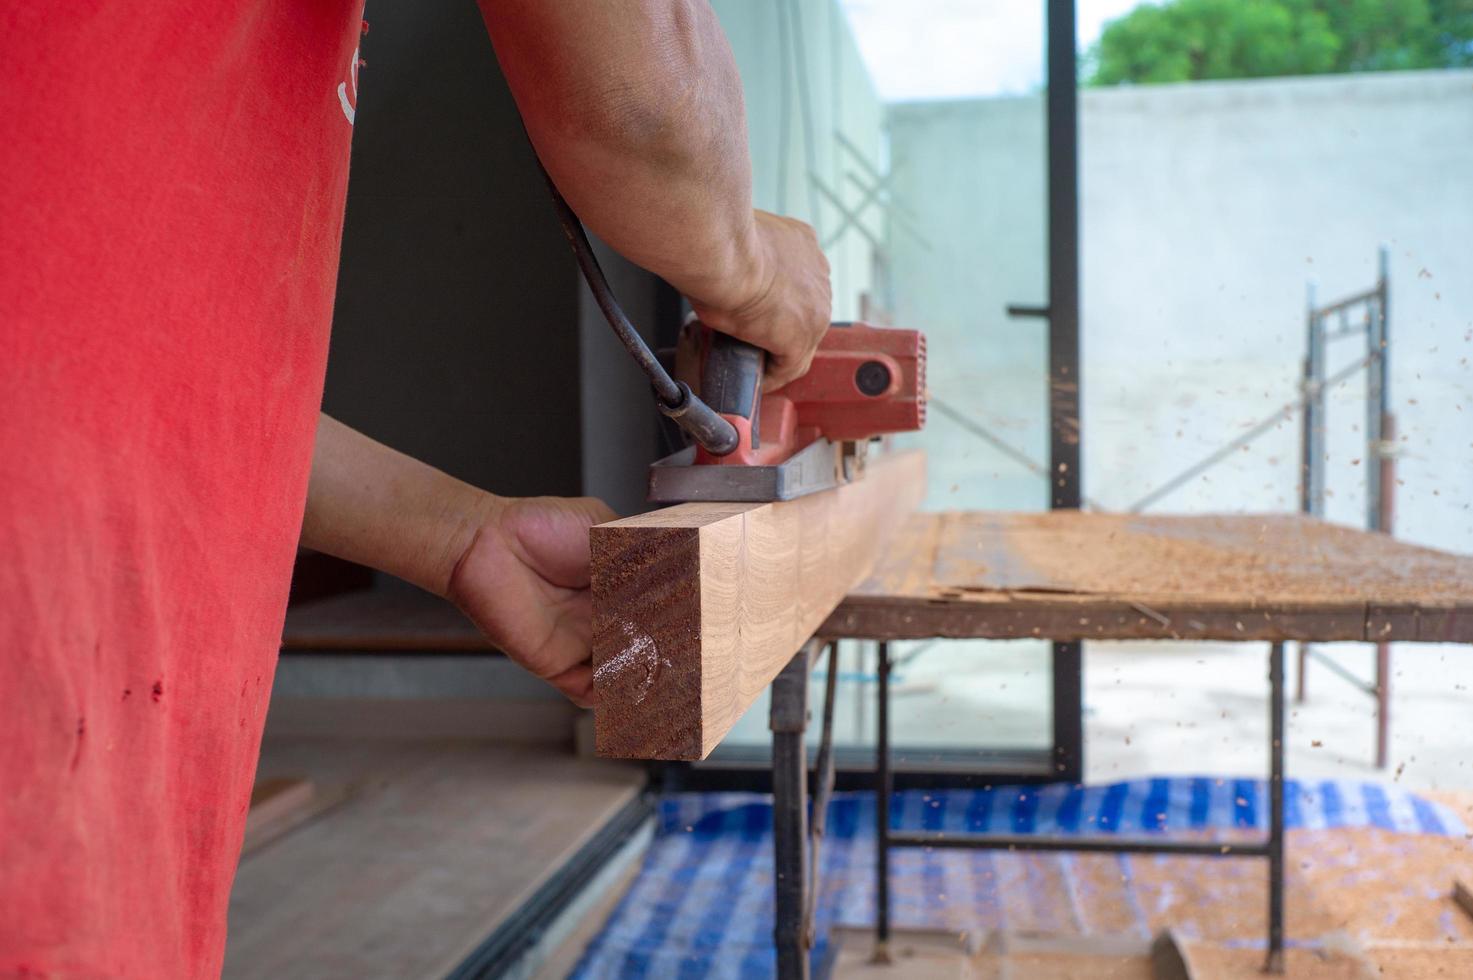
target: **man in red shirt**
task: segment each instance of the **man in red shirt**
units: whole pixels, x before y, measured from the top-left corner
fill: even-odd
[[[21,0],[0,15],[0,394],[0,838],[0,976],[216,976],[222,962],[227,898],[239,850],[297,543],[374,566],[453,600],[512,658],[583,705],[591,699],[587,527],[612,516],[597,500],[505,499],[464,484],[319,415],[356,99],[361,0],[45,4]],[[769,349],[771,384],[802,374],[829,320],[828,268],[807,226],[752,210],[742,93],[730,50],[705,0],[483,0],[483,17],[540,157],[584,221],[613,247],[681,290],[709,324]]]

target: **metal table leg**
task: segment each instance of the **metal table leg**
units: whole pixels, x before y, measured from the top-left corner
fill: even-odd
[[[1164,853],[1266,857],[1268,861],[1268,937],[1264,972],[1284,973],[1285,837],[1285,646],[1282,641],[1271,644],[1269,664],[1270,758],[1269,797],[1269,833],[1262,843],[1222,845],[1211,842],[1121,838],[1117,836],[1069,838],[1055,836],[897,832],[890,827],[890,804],[893,786],[889,734],[889,686],[891,667],[887,644],[879,644],[878,685],[878,724],[876,744],[876,962],[889,962],[888,945],[890,934],[889,856],[895,846],[1124,853]]]
[[[1376,646],[1376,664],[1374,693],[1377,706],[1376,765],[1377,769],[1384,769],[1388,766],[1389,736],[1390,688],[1391,673],[1390,664],[1390,644],[1381,643]]]
[[[805,852],[807,841],[807,771],[804,738],[808,712],[807,691],[813,644],[806,644],[774,680],[771,691],[770,727],[772,732],[773,772],[773,817],[775,884],[774,934],[778,976],[784,980],[806,980],[809,976],[809,949],[805,926],[807,875]]]
[[[815,945],[818,896],[820,892],[822,847],[827,825],[826,817],[835,782],[835,766],[832,734],[837,678],[839,669],[838,642],[833,640],[828,646],[827,669],[819,746],[815,762],[815,789],[810,823],[809,864],[809,884],[804,921],[806,941],[810,950]]]
[[[891,666],[887,643],[878,643],[877,687],[878,692],[876,754],[876,835],[877,855],[876,878],[876,943],[873,958],[876,963],[890,963],[888,944],[890,936],[889,855],[890,847],[890,803],[893,783],[890,765],[889,724],[889,686]]]
[[[1285,719],[1284,678],[1285,656],[1283,642],[1271,644],[1269,668],[1270,694],[1270,796],[1268,853],[1269,873],[1268,944],[1265,972],[1284,973],[1284,844],[1285,834],[1284,801]]]
[[[1297,660],[1296,693],[1295,697],[1296,703],[1304,704],[1307,699],[1307,665],[1310,658],[1310,645],[1302,641],[1297,644]]]

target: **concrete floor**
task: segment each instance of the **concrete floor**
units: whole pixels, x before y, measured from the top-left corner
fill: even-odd
[[[580,759],[555,746],[511,745],[483,740],[267,738],[258,770],[262,778],[292,776],[310,779],[320,793],[342,787],[341,803],[245,856],[240,865],[231,896],[224,976],[230,980],[307,977],[323,980],[406,980],[445,977],[526,902],[542,885],[640,791],[646,777],[640,767],[603,760]]]
[[[1470,860],[1466,842],[1455,838],[1401,838],[1372,831],[1318,832],[1293,831],[1288,929],[1299,945],[1290,951],[1290,974],[1310,978],[1473,975],[1473,942],[1447,896],[1448,881]],[[1267,644],[1118,642],[1088,644],[1085,657],[1086,782],[1099,783],[1156,775],[1264,776],[1267,769]],[[1374,768],[1374,700],[1311,661],[1307,704],[1290,704],[1286,767],[1290,778],[1384,780],[1438,796],[1473,827],[1473,647],[1405,644],[1393,647],[1391,764],[1384,772]],[[1042,746],[1049,736],[1048,644],[1026,642],[895,644],[894,728],[897,744]],[[1154,975],[1144,950],[1093,957],[990,957],[906,940],[894,966],[878,968],[869,963],[873,939],[861,929],[854,943],[840,942],[835,977],[1113,977],[1124,980]],[[1226,880],[1247,909],[1227,918],[1248,923],[1241,938],[1194,946],[1200,977],[1259,977],[1262,877],[1237,866],[1183,859],[1138,859],[1139,872],[1200,884],[1175,912],[1147,903],[1162,920],[1151,927],[1192,918],[1219,899]],[[873,651],[851,644],[842,655],[835,730],[839,740],[866,745],[874,732]],[[1371,678],[1375,650],[1368,645],[1346,644],[1321,647],[1359,677]],[[733,736],[766,745],[767,706],[764,698],[740,722]],[[1417,919],[1429,935],[1381,937],[1385,923]],[[1345,888],[1357,880],[1386,899],[1356,904]],[[1289,646],[1287,692],[1294,692],[1298,651]],[[813,704],[821,705],[823,669],[814,672]],[[1357,862],[1372,864],[1392,877],[1365,877]],[[1349,953],[1334,945],[1348,935],[1356,937]],[[1081,857],[1078,867],[1114,859]]]
[[[1153,775],[1265,775],[1267,763],[1267,644],[1255,643],[1100,642],[1087,644],[1085,660],[1086,781],[1096,783]],[[1311,661],[1307,704],[1290,704],[1287,769],[1292,778],[1386,779],[1415,790],[1471,790],[1473,779],[1473,648],[1451,645],[1394,644],[1390,765],[1382,772],[1374,768],[1374,700]],[[896,747],[1046,747],[1050,736],[1048,645],[1032,641],[1001,643],[945,641],[932,644],[897,644],[892,729]],[[873,653],[846,643],[835,715],[835,735],[841,744],[872,745],[874,734]],[[728,741],[767,746],[767,704],[764,696],[738,724]],[[1360,677],[1371,679],[1375,652],[1370,645],[1342,644],[1321,647]],[[1288,689],[1292,698],[1297,660],[1292,644],[1288,651]],[[822,704],[822,671],[815,671],[813,704]]]
[[[1091,645],[1086,655],[1086,779],[1094,783],[1145,775],[1205,772],[1224,775],[1264,774],[1266,765],[1266,644],[1099,643]],[[1325,668],[1310,661],[1308,701],[1302,705],[1291,703],[1286,765],[1290,778],[1389,779],[1413,790],[1469,790],[1473,781],[1473,647],[1401,644],[1393,646],[1390,764],[1384,772],[1374,768],[1375,702]],[[1374,651],[1369,645],[1345,644],[1322,648],[1363,679],[1373,677]],[[1296,657],[1289,648],[1289,690],[1292,698]]]

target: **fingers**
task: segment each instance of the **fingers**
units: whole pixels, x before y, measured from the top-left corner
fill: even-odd
[[[790,330],[787,336],[793,347],[769,357],[764,383],[764,391],[772,391],[804,376],[808,371],[829,325],[826,305],[823,316],[809,321],[801,331],[797,329]]]
[[[755,223],[762,273],[745,286],[743,300],[729,307],[716,307],[691,300],[694,310],[707,325],[769,351],[764,390],[770,391],[805,375],[829,324],[832,305],[829,265],[812,227],[803,222],[757,210]]]
[[[581,708],[594,708],[598,706],[597,697],[593,684],[593,672],[590,663],[582,663],[546,680]]]
[[[780,388],[804,376],[811,366],[816,350],[816,344],[814,349],[804,353],[800,359],[774,355],[769,359],[763,383],[763,392],[770,392]]]
[[[550,665],[550,669],[538,672],[540,676],[575,703],[584,708],[596,707],[597,698],[593,683],[594,676],[591,660],[591,598],[586,591],[571,597],[556,615],[552,634],[538,658],[539,662]]]
[[[596,700],[591,659],[591,594],[589,590],[589,526],[617,517],[607,505],[593,498],[547,498],[521,498],[508,502],[486,534],[479,534],[458,566],[450,596],[494,644],[525,669],[542,678],[580,706],[591,707]]]

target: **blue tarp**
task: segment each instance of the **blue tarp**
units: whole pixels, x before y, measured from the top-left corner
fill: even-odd
[[[676,794],[661,800],[656,835],[639,874],[571,976],[583,980],[611,978],[764,978],[773,975],[771,797],[755,794]],[[906,829],[1052,834],[1215,832],[1228,837],[1266,828],[1267,785],[1260,780],[1180,777],[1130,781],[1091,787],[1060,785],[895,793],[892,809],[893,826]],[[1008,910],[1042,890],[1038,859],[998,852],[903,849],[892,852],[892,909],[897,925],[981,929],[1006,927]],[[1392,786],[1343,780],[1310,782],[1286,781],[1286,819],[1289,828],[1376,828],[1401,833],[1465,834],[1465,826],[1449,809]],[[818,917],[820,955],[828,928],[836,922],[859,925],[873,922],[874,795],[837,794],[829,810]],[[1055,903],[1037,902],[1031,927],[1050,926],[1046,916],[1058,914],[1060,930],[1082,917],[1080,908],[1051,909]],[[1087,903],[1090,897],[1069,892],[1069,904]],[[1067,869],[1071,854],[1048,855]],[[1129,862],[1121,858],[1122,877],[1129,874]]]

